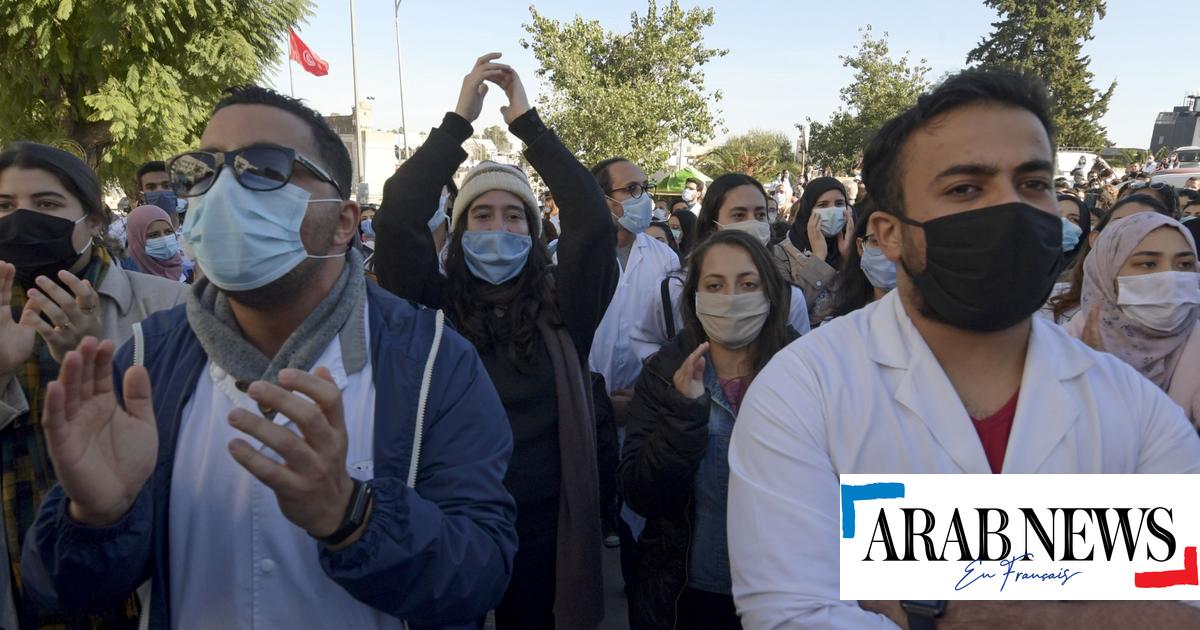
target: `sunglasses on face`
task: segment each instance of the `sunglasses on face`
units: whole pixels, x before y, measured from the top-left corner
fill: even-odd
[[[179,197],[193,197],[205,194],[217,178],[222,167],[231,168],[238,183],[249,190],[260,191],[275,191],[289,183],[294,174],[294,165],[298,163],[322,181],[333,185],[339,197],[343,196],[340,187],[323,169],[308,158],[293,149],[271,145],[258,145],[225,152],[193,151],[184,153],[168,160],[167,171],[171,187]]]
[[[1152,183],[1136,181],[1130,184],[1130,188],[1133,190],[1144,189],[1148,188],[1155,191],[1168,189],[1168,184],[1161,182],[1154,182]]]

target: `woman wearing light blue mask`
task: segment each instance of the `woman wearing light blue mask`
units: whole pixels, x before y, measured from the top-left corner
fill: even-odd
[[[856,210],[854,221],[856,228],[854,239],[855,247],[851,248],[836,276],[827,295],[819,300],[818,311],[819,323],[857,310],[884,296],[896,286],[896,262],[888,259],[878,245],[868,219],[876,210],[874,202],[867,197]]]
[[[833,280],[842,260],[848,256],[852,248],[855,228],[849,207],[849,198],[842,183],[833,177],[819,177],[809,182],[791,213],[792,224],[787,237],[774,252],[777,265],[786,278],[804,291],[809,308],[810,318],[816,321],[816,301]]]
[[[587,359],[595,332],[616,286],[615,233],[603,192],[590,174],[530,107],[519,77],[494,54],[482,56],[464,80],[457,107],[385,184],[383,201],[374,221],[376,235],[375,267],[381,286],[401,296],[444,311],[461,334],[473,342],[508,414],[515,444],[504,483],[517,502],[519,547],[507,593],[496,610],[496,628],[594,627],[603,613],[603,587],[599,571],[601,544],[601,486],[615,484],[615,428],[610,451],[597,452],[598,431]],[[460,145],[470,137],[487,93],[486,82],[502,88],[510,101],[501,111],[510,131],[526,145],[525,157],[547,184],[560,211],[559,265],[554,268],[540,234],[542,222],[537,201],[522,169],[485,160],[466,174],[451,205],[444,275],[440,274],[429,222],[443,189],[467,156]]]
[[[136,271],[177,281],[184,280],[179,242],[171,225],[167,213],[158,207],[146,204],[135,209],[129,214],[127,222],[128,246],[128,253],[136,266]]]
[[[1065,262],[1064,281],[1069,278],[1069,271],[1076,258],[1081,250],[1081,242],[1087,239],[1093,221],[1091,209],[1082,201],[1071,195],[1060,194],[1057,198],[1057,203],[1063,227],[1062,233]]]

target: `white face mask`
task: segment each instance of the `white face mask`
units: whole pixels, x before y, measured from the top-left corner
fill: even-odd
[[[710,340],[730,349],[738,349],[748,345],[757,339],[770,311],[770,303],[765,293],[761,291],[731,295],[723,294],[697,292],[696,297],[696,312],[707,336]]]
[[[1150,330],[1165,333],[1179,332],[1180,328],[1192,320],[1196,304],[1200,304],[1200,274],[1193,272],[1169,271],[1143,275],[1118,277],[1118,291],[1117,304],[1123,316],[1132,322]]]
[[[697,195],[697,191],[692,189],[684,189],[681,196],[683,200],[690,204],[694,202]]]
[[[755,237],[765,246],[769,243],[771,235],[771,230],[770,225],[766,222],[753,219],[730,224],[722,224],[717,221],[717,225],[724,230],[731,230],[742,231]]]

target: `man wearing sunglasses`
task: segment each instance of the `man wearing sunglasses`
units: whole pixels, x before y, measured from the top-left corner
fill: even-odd
[[[345,146],[318,114],[294,99],[255,86],[233,89],[217,106],[201,139],[203,149],[179,155],[167,163],[171,187],[192,204],[182,230],[204,274],[184,306],[151,316],[121,351],[90,338],[64,359],[59,379],[49,386],[43,422],[47,444],[60,484],[44,500],[23,560],[24,587],[48,608],[82,611],[119,600],[149,579],[148,627],[399,628],[405,625],[471,625],[497,603],[507,584],[516,544],[514,503],[502,484],[512,440],[501,403],[472,346],[442,324],[441,315],[400,300],[364,281],[361,256],[351,245],[359,230],[359,207],[347,198],[352,170]]]

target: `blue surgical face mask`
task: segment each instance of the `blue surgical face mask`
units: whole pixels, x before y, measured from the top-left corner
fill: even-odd
[[[896,268],[895,263],[889,260],[881,249],[877,247],[864,247],[860,264],[861,268],[872,286],[885,291],[890,291],[896,287]]]
[[[375,233],[373,227],[373,219],[365,219],[360,222],[360,226],[362,234],[370,239],[375,239]]]
[[[682,229],[678,228],[671,228],[671,231],[677,243],[681,243],[683,232],[682,234]]]
[[[178,211],[178,201],[176,193],[171,190],[144,191],[143,196],[147,205],[152,205],[160,208],[169,213],[174,213]]]
[[[845,216],[845,206],[832,206],[815,209],[815,211],[819,214],[822,234],[827,237],[834,237],[841,233],[844,228],[846,223]]]
[[[1077,248],[1083,230],[1079,226],[1065,218],[1061,218],[1062,224],[1062,247],[1064,252],[1069,252]]]
[[[446,206],[448,198],[447,194],[443,193],[440,198],[438,207],[428,221],[428,229],[432,232],[444,225],[447,220]]]
[[[310,192],[290,183],[274,191],[253,191],[239,185],[231,169],[222,169],[217,179],[205,194],[195,199],[183,227],[184,237],[206,277],[217,287],[226,291],[244,291],[260,288],[280,278],[308,258],[338,258],[346,254],[310,255],[301,241],[300,228],[309,204],[321,202],[341,203],[342,199],[310,199]]]
[[[463,233],[462,242],[465,261],[469,270],[476,277],[496,286],[509,281],[518,276],[525,267],[532,245],[532,237],[528,235],[516,234],[503,230],[493,231],[467,231]]]
[[[618,223],[628,231],[636,235],[645,232],[652,220],[653,204],[649,194],[643,194],[639,197],[627,199],[621,203],[623,210],[623,216],[618,219]]]
[[[157,260],[164,261],[172,259],[179,253],[179,243],[177,238],[173,234],[145,240],[145,250],[147,255]]]

